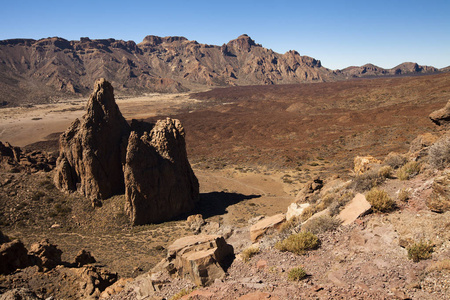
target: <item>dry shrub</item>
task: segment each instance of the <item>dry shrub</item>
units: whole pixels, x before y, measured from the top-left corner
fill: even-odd
[[[412,161],[407,163],[406,164],[397,170],[397,177],[401,180],[407,180],[414,177],[415,176],[420,173],[420,165],[418,162]]]
[[[391,177],[393,172],[393,168],[390,166],[382,166],[378,171],[378,176],[382,178],[386,179]]]
[[[303,268],[301,267],[297,267],[290,269],[290,270],[288,274],[288,279],[292,281],[299,281],[305,278],[307,275]]]
[[[316,218],[314,218],[306,223],[302,226],[302,231],[310,232],[314,234],[318,234],[323,233],[329,231],[333,231],[337,229],[339,227],[342,222],[338,219],[327,215],[323,215]]]
[[[433,183],[432,188],[433,189],[431,194],[426,201],[426,205],[433,211],[439,213],[443,213],[450,210],[450,174],[435,178]]]
[[[390,198],[386,191],[375,188],[373,188],[366,194],[366,198],[368,202],[372,205],[372,209],[375,211],[382,212],[387,212],[391,211],[396,208],[395,207],[395,201]]]
[[[310,218],[315,212],[315,205],[311,205],[305,208],[300,216],[300,221],[304,222]]]
[[[410,199],[410,191],[407,189],[403,189],[405,188],[401,189],[398,193],[397,199],[402,202],[405,202]]]
[[[421,260],[427,259],[431,258],[432,253],[434,250],[434,244],[430,242],[421,242],[423,241],[416,243],[407,248],[408,254],[408,258],[414,261],[414,262],[418,262]]]
[[[392,152],[388,154],[384,160],[384,164],[388,165],[394,169],[397,169],[404,165],[407,161],[406,157],[400,154],[393,152]]]
[[[317,236],[310,232],[299,232],[301,233],[291,235],[285,239],[277,243],[275,246],[278,250],[283,251],[288,251],[300,255],[304,254],[307,251],[316,249],[320,246],[320,242]]]
[[[296,217],[292,217],[292,218],[285,222],[280,225],[279,231],[283,233],[288,231],[296,227],[299,223],[299,219]]]
[[[444,136],[444,137],[440,139],[429,148],[428,153],[428,161],[430,165],[438,169],[443,169],[448,166],[449,166],[450,162],[450,136]]]
[[[250,246],[242,251],[241,256],[244,262],[248,262],[252,257],[260,252],[260,248],[257,246]]]
[[[360,175],[355,176],[353,180],[352,186],[355,190],[359,192],[363,192],[369,190],[374,187],[379,185],[385,181],[386,177],[380,176],[379,171],[379,170],[372,169]]]

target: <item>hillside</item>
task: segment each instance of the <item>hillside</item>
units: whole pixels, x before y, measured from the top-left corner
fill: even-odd
[[[90,89],[91,82],[101,77],[107,78],[113,84],[118,95],[135,95],[152,92],[181,92],[203,89],[214,86],[229,86],[287,84],[343,80],[356,77],[390,75],[423,74],[438,72],[436,68],[409,63],[403,64],[389,70],[370,65],[333,71],[322,66],[321,62],[311,57],[301,55],[296,51],[289,51],[283,54],[277,53],[258,44],[247,35],[243,35],[220,46],[203,44],[180,37],[159,37],[149,35],[140,43],[111,39],[92,40],[88,38],[82,38],[78,41],[70,41],[57,37],[36,40],[26,39],[0,40],[0,106],[15,106],[20,104],[51,103],[62,97],[67,98],[86,96]]]

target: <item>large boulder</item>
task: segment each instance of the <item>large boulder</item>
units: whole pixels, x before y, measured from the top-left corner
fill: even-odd
[[[34,263],[39,266],[40,270],[47,271],[54,268],[58,265],[62,264],[61,256],[63,251],[59,250],[56,245],[51,244],[48,239],[45,239],[40,242],[32,244],[28,253],[35,259]]]
[[[3,243],[0,248],[0,274],[8,274],[18,269],[28,267],[30,263],[26,248],[22,242],[18,240],[14,240],[10,242]]]
[[[104,79],[100,79],[95,82],[95,88],[87,104],[87,111],[81,120],[77,119],[71,125],[60,137],[60,155],[57,161],[55,180],[55,184],[60,190],[73,191],[77,190],[87,197],[93,199],[104,199],[124,191],[124,178],[122,164],[124,162],[126,142],[131,129],[119,110],[114,98],[113,86]]]
[[[159,120],[152,128],[148,124],[135,122],[132,126],[133,130],[129,136],[126,157],[126,162],[124,167],[126,204],[126,211],[134,225],[163,222],[171,219],[194,208],[199,195],[199,184],[189,163],[187,158],[184,129],[179,121],[168,118],[164,120]]]
[[[259,240],[268,230],[273,229],[279,229],[282,223],[283,223],[287,220],[286,219],[285,215],[281,213],[282,214],[278,214],[268,217],[267,217],[259,221],[255,224],[250,227],[250,236],[251,240],[253,243]]]
[[[429,116],[432,122],[433,122],[439,126],[448,127],[450,128],[450,100],[449,100],[444,108],[438,110],[431,113]]]
[[[231,263],[234,257],[234,251],[232,246],[226,243],[225,239],[221,236],[217,235],[195,235],[181,238],[168,247],[168,257],[167,259],[169,263],[167,269],[172,273],[176,273],[181,277],[186,277],[192,280],[192,282],[199,286],[204,286],[213,283],[215,279],[219,279],[225,276],[225,272]]]

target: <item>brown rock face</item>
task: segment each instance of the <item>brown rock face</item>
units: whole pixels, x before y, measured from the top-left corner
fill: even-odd
[[[142,132],[147,127],[143,123],[133,125],[138,131],[132,131],[129,137],[124,171],[126,190],[126,210],[133,225],[162,222],[169,220],[178,215],[193,209],[199,194],[199,186],[198,181],[193,172],[188,161],[185,146],[184,130],[179,120],[166,119],[158,121],[151,130]]]
[[[444,108],[441,109],[433,112],[429,115],[430,119],[436,124],[440,126],[444,126],[450,128],[450,100],[449,100]]]
[[[61,259],[62,251],[58,249],[56,245],[51,244],[48,239],[45,239],[40,242],[32,244],[29,251],[30,255],[34,256],[36,261],[35,264],[39,266],[40,269],[46,271],[51,269],[62,263]]]
[[[17,240],[13,240],[13,241],[2,244],[0,248],[0,274],[8,274],[20,268],[24,268],[29,266],[29,260],[26,249],[24,245],[21,241]]]
[[[105,79],[95,81],[95,89],[88,102],[87,111],[81,120],[76,119],[69,128],[60,138],[60,155],[57,161],[55,180],[55,185],[62,190],[71,191],[77,190],[87,197],[93,199],[104,199],[124,191],[124,178],[122,168],[122,163],[125,156],[125,141],[129,134],[129,126],[123,117],[114,99],[113,88]]]

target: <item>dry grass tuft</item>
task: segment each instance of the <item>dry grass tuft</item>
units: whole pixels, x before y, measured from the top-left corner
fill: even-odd
[[[299,232],[301,233],[291,235],[282,241],[278,242],[275,246],[278,250],[283,251],[288,251],[300,255],[305,254],[307,251],[316,249],[320,246],[320,242],[317,236],[310,232]]]
[[[307,275],[303,268],[301,267],[297,267],[290,269],[290,270],[288,274],[288,279],[292,281],[299,281],[305,278]]]
[[[404,189],[404,188],[402,189],[398,192],[397,199],[402,202],[405,202],[409,200],[410,198],[410,193],[409,189]]]
[[[260,248],[257,246],[250,246],[242,251],[241,256],[244,262],[248,262],[252,257],[260,252]]]
[[[408,180],[419,174],[420,170],[420,165],[418,162],[413,161],[406,163],[406,164],[397,170],[397,177],[401,180]]]
[[[414,244],[407,248],[408,254],[408,258],[414,261],[414,262],[418,262],[421,260],[427,259],[431,258],[432,253],[434,250],[434,244],[430,242],[417,242],[419,243],[414,243]]]
[[[442,261],[435,262],[429,266],[428,266],[426,271],[429,272],[437,271],[439,272],[446,271],[450,271],[450,259],[443,259],[445,260],[440,260]]]
[[[438,169],[443,169],[448,166],[450,165],[450,136],[444,136],[444,137],[440,139],[431,146],[430,147],[428,151],[428,161],[430,165]]]
[[[366,194],[366,198],[368,202],[372,205],[372,209],[375,211],[382,212],[387,212],[391,211],[396,208],[395,207],[395,201],[390,198],[386,191],[375,188],[373,188]]]

